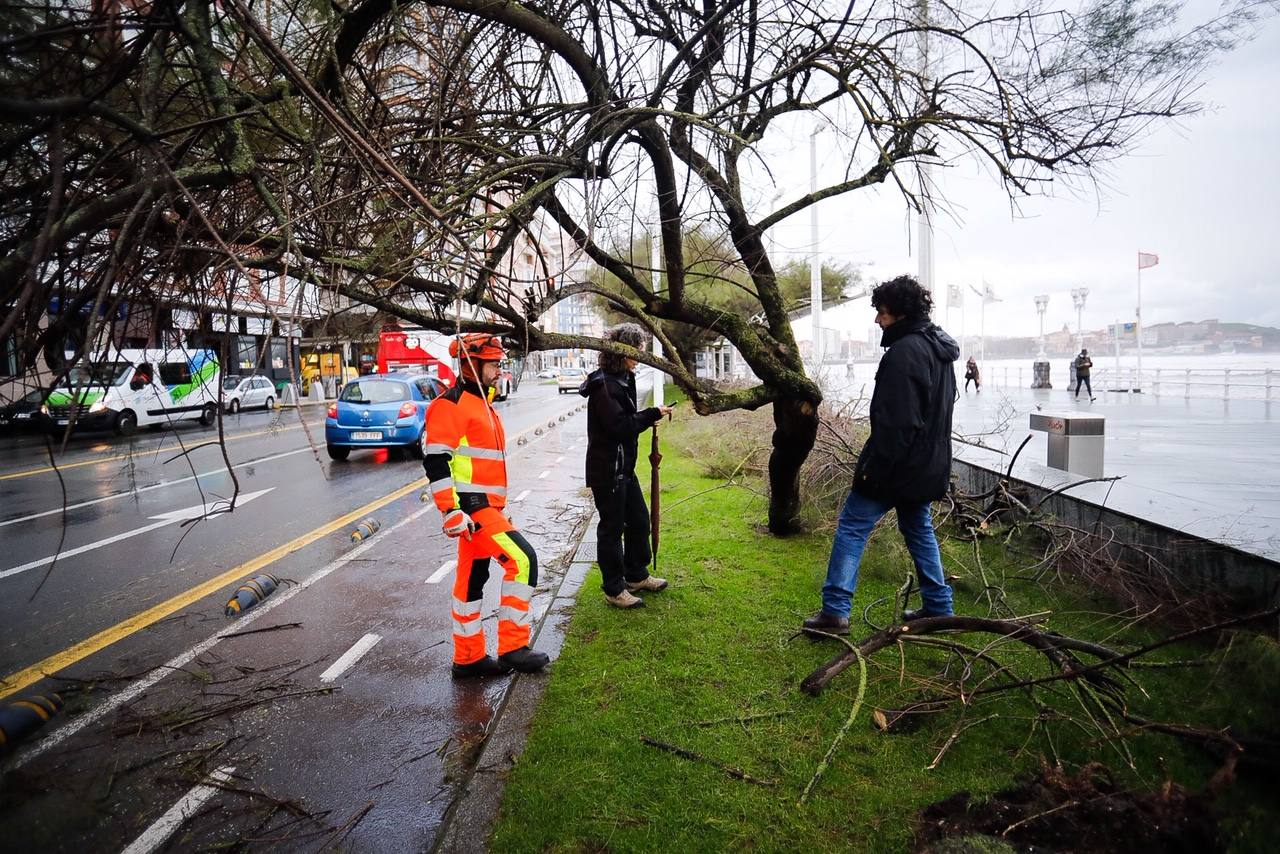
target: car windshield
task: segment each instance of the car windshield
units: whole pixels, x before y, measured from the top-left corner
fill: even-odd
[[[242,376],[236,375],[232,375],[224,378],[223,381],[223,389],[227,391],[233,391],[238,387],[243,378]]]
[[[339,399],[345,402],[366,404],[389,403],[403,401],[409,399],[408,387],[403,383],[379,380],[375,381],[361,380],[348,383],[343,389]]]
[[[66,385],[75,388],[116,385],[122,383],[131,366],[128,362],[103,362],[94,364],[85,363],[79,364],[72,368],[65,381]]]

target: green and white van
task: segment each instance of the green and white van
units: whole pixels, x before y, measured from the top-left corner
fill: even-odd
[[[74,420],[74,429],[95,430],[113,429],[120,435],[132,434],[139,426],[166,424],[186,419],[197,419],[204,425],[212,424],[217,417],[220,368],[215,352],[207,350],[126,349],[96,353],[72,369],[62,387],[54,390],[47,398],[41,411],[45,426],[53,430],[65,430]]]

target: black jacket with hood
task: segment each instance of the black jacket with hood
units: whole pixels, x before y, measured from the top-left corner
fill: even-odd
[[[661,419],[660,411],[655,406],[638,411],[635,378],[633,372],[609,373],[598,369],[590,374],[580,387],[579,394],[588,399],[586,475],[587,485],[594,489],[613,489],[618,479],[633,474],[637,459],[639,434]]]
[[[947,333],[927,319],[899,321],[884,330],[881,346],[888,348],[878,366],[870,410],[871,433],[859,457],[855,472],[854,489],[862,495],[896,505],[916,504],[944,498],[949,485],[951,465],[951,431],[956,385],[953,363],[958,359],[960,347]]]

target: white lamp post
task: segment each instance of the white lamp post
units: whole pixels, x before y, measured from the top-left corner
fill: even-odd
[[[1077,349],[1083,349],[1084,345],[1082,326],[1082,315],[1089,292],[1089,288],[1076,288],[1071,291],[1074,306],[1077,312]]]
[[[1045,346],[1044,327],[1044,320],[1049,300],[1049,295],[1039,295],[1034,297],[1036,307],[1039,317],[1039,349],[1037,359],[1039,361],[1045,361],[1047,357]]]
[[[1034,299],[1039,318],[1040,327],[1039,332],[1039,350],[1036,360],[1033,364],[1033,389],[1046,389],[1051,388],[1050,375],[1050,368],[1045,348],[1044,325],[1044,319],[1049,299],[1049,295],[1036,295]]]

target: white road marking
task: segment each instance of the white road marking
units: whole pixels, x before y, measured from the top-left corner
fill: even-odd
[[[531,490],[526,489],[517,495],[514,499],[512,503],[517,503],[522,501],[530,494]]]
[[[434,584],[440,581],[453,569],[455,565],[454,561],[447,561],[430,576],[427,578],[425,583]]]
[[[215,518],[226,513],[215,513],[220,505],[216,503],[211,505],[197,505],[148,517],[160,521],[101,540],[41,558],[0,572],[1,579],[60,560],[107,546],[119,541],[141,535],[162,527],[176,523],[199,518],[214,512],[210,518]],[[275,486],[270,488],[250,493],[241,493],[236,502],[237,509],[249,502],[273,490]]]
[[[379,635],[371,633],[365,635],[359,640],[320,675],[319,680],[323,682],[330,682],[334,681],[357,662],[383,638]]]
[[[544,470],[540,475],[539,473],[538,479],[544,479],[549,475],[549,471]]]
[[[225,474],[227,469],[222,467],[175,480],[165,481],[136,489],[69,505],[64,509],[68,511],[105,502],[131,497],[141,493],[189,482],[202,478],[218,474]],[[238,469],[259,464],[310,451],[311,447],[305,447],[236,464],[231,468]],[[0,521],[0,527],[62,513],[64,508],[60,507],[8,520]]]
[[[67,722],[38,741],[31,744],[29,749],[9,761],[3,770],[11,770],[21,766],[140,696],[172,672],[182,668],[217,644],[225,627],[220,627],[213,635],[170,660],[90,711]],[[373,538],[331,562],[298,584],[276,593],[237,619],[237,627],[244,627],[258,620],[346,564],[363,556],[367,551],[383,542],[389,534],[416,521],[429,512],[438,512],[432,504],[418,510],[385,531],[382,538]]]
[[[148,854],[160,848],[187,820],[198,812],[204,804],[220,791],[218,784],[229,782],[235,766],[226,766],[216,770],[208,777],[208,782],[195,786],[124,850],[122,854]]]

